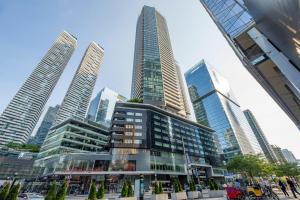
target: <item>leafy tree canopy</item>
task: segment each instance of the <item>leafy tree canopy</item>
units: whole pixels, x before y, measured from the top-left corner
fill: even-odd
[[[137,103],[143,103],[143,100],[138,98],[133,98],[131,99],[130,99],[126,102]]]
[[[21,151],[25,151],[34,152],[36,153],[40,151],[40,146],[32,144],[19,144],[11,142],[5,145],[9,148],[10,148]]]
[[[260,177],[265,176],[272,175],[273,171],[273,167],[265,160],[258,155],[238,155],[236,156],[230,160],[228,162],[226,166],[228,170],[232,172],[239,173],[244,176],[253,178],[254,177]]]

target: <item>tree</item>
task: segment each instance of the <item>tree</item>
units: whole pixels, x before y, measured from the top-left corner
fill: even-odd
[[[287,176],[295,177],[300,175],[300,170],[297,166],[296,164],[292,163],[284,163],[282,164],[277,165],[274,167],[274,171],[275,173],[278,177]]]
[[[11,188],[8,195],[5,200],[17,200],[20,190],[21,185],[20,184],[19,182],[17,185],[13,186],[13,188]]]
[[[88,200],[96,200],[96,186],[94,180],[91,185],[89,193]]]
[[[55,200],[56,196],[57,186],[56,182],[54,181],[50,187],[50,189],[49,189],[47,194],[45,198],[45,200]]]
[[[5,200],[9,193],[10,187],[10,183],[8,182],[7,181],[4,185],[4,186],[0,192],[0,200]]]
[[[164,192],[163,191],[162,183],[159,182],[159,192],[160,194]]]
[[[97,198],[98,199],[103,199],[104,197],[104,182],[101,182],[101,183],[98,188],[97,195],[96,194]]]
[[[126,102],[137,103],[143,103],[143,100],[138,98],[133,98],[131,99],[130,99]]]
[[[190,181],[189,184],[189,190],[192,191],[196,191],[196,187],[194,181]]]
[[[228,171],[238,173],[246,177],[250,177],[252,180],[256,175],[256,177],[270,175],[272,174],[272,169],[268,163],[258,155],[238,155],[236,156],[230,160],[228,162],[226,166]]]
[[[175,193],[177,193],[183,191],[183,190],[178,178],[174,178],[173,181],[173,186]]]
[[[134,194],[132,186],[130,181],[128,181],[127,184],[128,192],[127,193],[127,197],[131,197],[135,195]]]
[[[128,195],[128,186],[126,182],[124,182],[123,185],[121,193],[122,198],[123,197],[127,197]]]
[[[58,191],[56,196],[56,200],[65,200],[65,199],[67,192],[67,186],[68,188],[67,183],[65,180],[62,186]]]

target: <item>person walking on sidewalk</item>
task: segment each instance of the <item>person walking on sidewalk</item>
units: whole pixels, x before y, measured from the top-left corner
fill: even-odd
[[[285,196],[289,196],[289,195],[286,190],[286,186],[285,183],[284,183],[280,180],[279,179],[278,184],[280,187]]]
[[[295,193],[299,194],[300,196],[300,194],[297,190],[295,185],[293,181],[288,178],[286,178],[288,184],[295,198],[297,198],[297,197]]]

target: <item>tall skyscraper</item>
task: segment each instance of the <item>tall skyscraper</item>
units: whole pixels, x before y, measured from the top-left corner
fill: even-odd
[[[287,149],[283,149],[281,150],[284,157],[287,162],[292,163],[297,163],[297,160],[293,153],[289,150]]]
[[[101,62],[102,62],[104,53],[104,49],[94,42],[92,42],[88,47],[75,74],[67,92],[61,105],[58,112],[54,125],[57,125],[63,121],[69,118],[73,118],[82,120],[86,117],[87,110],[89,103],[97,77]]]
[[[271,162],[275,162],[277,161],[273,151],[271,147],[268,142],[268,141],[259,125],[251,111],[247,109],[248,110],[243,111],[250,126],[257,139],[259,144],[262,149],[264,154],[269,161]]]
[[[220,155],[223,155],[225,160],[227,160],[239,154],[253,154],[262,153],[262,150],[243,113],[233,94],[227,81],[212,68],[207,66],[204,59],[197,64],[185,73],[185,76],[196,117],[197,122],[210,127],[215,130],[215,137]]]
[[[299,29],[299,21],[300,17],[299,10],[299,2],[295,1],[273,0],[255,1],[241,0],[200,0],[200,1],[225,37],[245,67],[262,86],[274,100],[286,113],[299,129],[300,127],[300,83],[299,46],[300,42]],[[246,7],[248,5],[251,15]]]
[[[0,147],[10,142],[12,142],[20,144],[25,143],[32,132],[42,113],[44,107],[51,93],[73,53],[77,44],[77,38],[66,32],[62,32],[31,74],[13,98],[0,117]]]
[[[178,72],[172,50],[167,24],[164,17],[152,7],[144,6],[137,22],[136,31],[135,50],[132,83],[131,98],[138,98],[142,99],[144,103],[154,105],[185,117],[186,113],[185,106],[180,85]]]
[[[115,105],[117,101],[125,102],[126,98],[123,96],[114,91],[110,90],[110,89],[106,87],[104,88],[103,88],[91,102],[89,108],[87,116],[87,119],[101,124],[109,128],[111,124],[111,120]]]
[[[271,147],[276,157],[277,162],[282,163],[283,163],[287,162],[282,152],[282,150],[279,146],[273,145],[271,145]]]
[[[40,126],[37,131],[36,134],[32,140],[32,141],[28,142],[31,144],[35,144],[41,146],[43,143],[49,131],[52,126],[56,116],[59,109],[59,105],[54,106],[56,107],[49,107],[42,121]]]

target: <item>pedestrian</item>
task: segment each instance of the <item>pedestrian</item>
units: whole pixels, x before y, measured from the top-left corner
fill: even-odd
[[[279,179],[278,184],[280,187],[285,196],[289,196],[289,195],[286,190],[286,185],[280,180]]]
[[[290,188],[290,189],[292,192],[295,198],[297,198],[296,194],[295,193],[299,194],[300,196],[300,194],[296,189],[295,185],[292,180],[291,180],[288,178],[286,178],[288,184]]]

